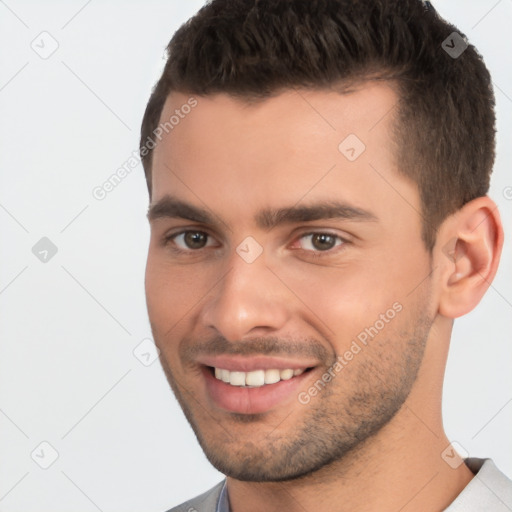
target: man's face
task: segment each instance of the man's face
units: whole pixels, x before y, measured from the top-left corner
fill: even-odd
[[[190,97],[174,92],[168,99],[160,120],[165,123],[178,109],[183,115],[153,152],[152,204],[151,235],[146,276],[147,305],[154,337],[168,379],[208,458],[220,471],[239,480],[274,481],[300,477],[333,462],[377,432],[396,414],[413,388],[436,310],[431,300],[430,259],[421,239],[421,208],[417,186],[398,174],[390,135],[396,95],[387,84],[366,84],[355,92],[289,91],[251,106],[226,95],[197,97],[197,107],[182,109]]]

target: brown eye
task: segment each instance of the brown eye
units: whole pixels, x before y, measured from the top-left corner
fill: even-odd
[[[303,235],[300,239],[302,241],[301,245],[303,249],[310,251],[327,251],[337,246],[341,245],[344,241],[341,237],[328,233],[323,233],[319,232],[317,233],[311,233]]]
[[[314,247],[319,250],[326,250],[330,249],[335,246],[336,237],[326,234],[316,234],[312,236],[311,242]]]
[[[211,245],[210,238],[208,234],[202,231],[188,230],[177,233],[167,238],[168,243],[171,242],[178,247],[178,250],[187,251],[194,250],[198,250]]]
[[[193,249],[197,249],[201,248],[205,246],[207,241],[207,234],[203,232],[199,232],[189,231],[184,234],[184,242],[187,246],[189,248]]]

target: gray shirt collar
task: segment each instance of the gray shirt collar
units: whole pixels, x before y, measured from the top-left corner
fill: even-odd
[[[230,512],[229,501],[228,502],[227,489],[227,480],[224,480],[224,484],[221,490],[218,500],[215,512]]]
[[[494,512],[510,512],[512,509],[512,483],[495,465],[491,459],[468,458],[464,461],[475,476],[463,490],[451,505],[444,512],[484,512],[492,510]],[[217,503],[216,512],[230,512],[227,488],[227,480],[225,480]]]

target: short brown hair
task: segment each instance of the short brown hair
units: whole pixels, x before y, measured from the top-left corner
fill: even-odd
[[[417,184],[421,200],[423,221],[422,237],[428,250],[432,250],[440,223],[470,200],[487,194],[495,155],[495,126],[494,97],[490,76],[481,56],[458,29],[441,18],[428,2],[417,0],[211,0],[177,31],[168,45],[166,66],[150,97],[142,123],[140,149],[150,196],[152,151],[145,146],[158,125],[166,98],[173,91],[202,96],[221,92],[249,101],[264,99],[290,88],[331,89],[344,84],[379,79],[392,81],[399,95],[393,134],[399,171]],[[454,33],[459,45],[468,46],[459,56],[451,55],[441,44]],[[453,38],[448,40],[448,47],[455,46]]]

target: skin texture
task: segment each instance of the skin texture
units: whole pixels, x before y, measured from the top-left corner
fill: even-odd
[[[330,91],[285,91],[277,96],[251,105],[223,94],[197,98],[198,106],[159,142],[153,155],[152,206],[168,195],[209,211],[216,223],[212,225],[179,218],[151,218],[151,235],[146,274],[146,289],[149,317],[164,371],[209,461],[227,476],[232,512],[267,510],[364,510],[438,510],[447,507],[473,476],[464,464],[453,470],[440,456],[449,443],[442,428],[441,407],[442,381],[453,320],[475,307],[495,275],[502,244],[502,228],[494,203],[487,197],[475,199],[441,225],[433,254],[427,252],[421,239],[421,208],[417,186],[399,174],[390,137],[396,94],[386,83],[365,83],[345,95]],[[361,332],[374,325],[395,304],[401,308],[378,331],[308,403],[301,403],[296,393],[266,412],[251,415],[223,410],[209,398],[197,356],[226,353],[250,356],[270,355],[315,363],[298,390],[305,394],[351,346]],[[323,200],[337,200],[372,213],[373,219],[325,219],[287,223],[266,230],[254,221],[260,209],[310,205]],[[351,133],[365,143],[365,150],[352,162],[337,147]],[[264,251],[249,264],[235,250],[250,235]],[[183,237],[165,239],[188,229],[208,234],[206,247],[188,248]],[[190,98],[187,94],[171,93],[161,116],[166,119]],[[326,251],[309,236],[312,231],[342,237]]]

